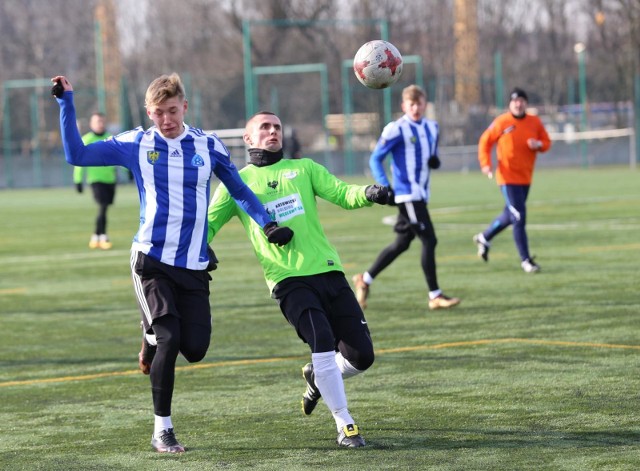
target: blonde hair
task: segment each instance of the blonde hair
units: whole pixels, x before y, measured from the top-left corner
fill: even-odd
[[[178,74],[175,72],[169,75],[163,75],[153,80],[147,89],[145,96],[145,107],[148,107],[160,104],[173,97],[177,97],[181,100],[184,100],[185,96],[185,90],[182,82]]]
[[[410,85],[403,89],[402,94],[402,100],[409,100],[414,102],[419,101],[420,98],[424,98],[426,101],[426,92],[419,86],[414,84]]]

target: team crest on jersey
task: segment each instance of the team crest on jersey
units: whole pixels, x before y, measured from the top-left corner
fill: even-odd
[[[413,136],[410,138],[410,142],[413,144],[415,144],[417,142],[417,138],[414,136]]]
[[[204,166],[204,161],[202,157],[200,155],[196,154],[195,154],[192,159],[191,162],[192,165],[196,167],[200,167]]]
[[[153,165],[158,161],[160,154],[158,151],[147,151],[147,161],[152,165]]]
[[[267,183],[268,186],[274,190],[275,190],[278,185],[278,182],[276,181],[271,181]]]

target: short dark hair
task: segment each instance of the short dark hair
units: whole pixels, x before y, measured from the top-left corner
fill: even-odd
[[[256,116],[263,115],[271,115],[276,116],[276,114],[272,112],[264,110],[262,110],[257,112],[247,121],[249,121],[256,117]]]

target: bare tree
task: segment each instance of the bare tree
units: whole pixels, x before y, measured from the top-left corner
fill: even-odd
[[[4,0],[0,5],[0,81],[3,85],[8,80],[18,80],[47,79],[59,73],[66,73],[71,76],[79,78],[78,85],[86,84],[95,79],[95,69],[93,41],[94,32],[92,11],[93,3],[80,0],[61,0],[55,4],[58,12],[75,12],[65,17],[63,22],[58,14],[42,14],[51,10],[51,2],[44,0]],[[32,120],[36,111],[40,120],[38,126],[42,132],[57,127],[56,109],[50,106],[51,101],[40,100],[36,102],[37,110],[33,110],[32,96],[38,89],[29,88],[8,90],[3,87],[9,107],[4,110],[0,120],[11,119],[11,136],[3,136],[14,141],[38,138],[32,135]],[[88,107],[95,103],[95,95],[91,96],[85,95],[81,101],[83,106]],[[39,90],[39,94],[49,96],[47,87]],[[5,128],[3,121],[1,128]]]
[[[184,0],[178,3],[167,0],[120,0],[116,1],[121,53],[131,112],[137,124],[147,124],[142,99],[148,82],[161,73],[180,72],[190,90],[190,121],[208,128],[237,127],[245,121],[245,54],[250,54],[251,66],[265,66],[320,63],[326,64],[330,83],[329,106],[331,113],[341,112],[344,104],[342,86],[344,66],[362,43],[381,36],[381,24],[386,25],[390,40],[406,55],[420,56],[425,86],[445,126],[454,128],[460,125],[455,115],[454,72],[453,0],[262,0]],[[526,87],[537,104],[560,105],[573,101],[569,87],[577,78],[577,59],[572,46],[579,41],[586,43],[589,102],[630,100],[640,65],[640,0],[468,0],[477,2],[479,62],[482,88],[480,113],[496,104],[496,80],[503,79],[506,91],[515,84]],[[71,77],[78,91],[76,98],[80,109],[87,110],[95,106],[96,69],[93,10],[97,0],[57,0],[55,9],[69,14],[41,14],[52,7],[46,0],[4,0],[0,5],[0,81],[50,76],[61,71]],[[261,107],[276,107],[287,121],[320,124],[321,99],[317,74],[284,74],[259,77],[258,98]],[[30,107],[27,94],[11,91],[12,133],[30,134],[29,114],[13,112]],[[381,95],[353,86],[354,104],[361,109],[379,110]],[[416,80],[415,64],[406,64],[405,74],[392,92],[395,107],[401,87]],[[501,77],[496,76],[496,54],[502,57]],[[250,34],[251,51],[244,51],[245,34]],[[462,132],[464,139],[472,139],[473,132]],[[442,133],[445,139],[454,133]]]

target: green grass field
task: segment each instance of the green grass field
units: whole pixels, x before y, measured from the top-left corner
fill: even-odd
[[[149,446],[153,423],[149,379],[137,372],[139,317],[130,281],[128,247],[138,225],[138,198],[133,186],[120,186],[108,225],[114,248],[106,253],[87,249],[96,210],[89,194],[77,195],[72,188],[0,192],[0,333],[0,470],[281,470],[306,469],[329,470],[604,470],[637,469],[640,465],[640,339],[638,334],[640,245],[640,174],[628,169],[538,170],[529,200],[529,239],[542,273],[523,274],[509,230],[494,241],[488,265],[477,258],[471,238],[499,212],[502,202],[494,183],[477,174],[434,173],[430,206],[439,240],[437,254],[439,281],[445,292],[464,299],[454,310],[429,312],[426,306],[426,288],[419,266],[419,245],[415,245],[375,281],[366,314],[377,351],[376,364],[363,375],[346,381],[350,408],[368,443],[365,449],[337,449],[333,419],[322,402],[311,417],[302,416],[299,403],[304,386],[300,369],[310,356],[270,298],[259,267],[237,220],[226,226],[214,243],[220,262],[212,283],[213,339],[207,358],[194,366],[179,359],[173,415],[178,437],[189,449],[183,456],[158,455]],[[379,206],[348,212],[320,201],[320,210],[327,234],[338,248],[349,277],[367,268],[382,247],[392,240],[391,228],[380,221],[396,210]]]

